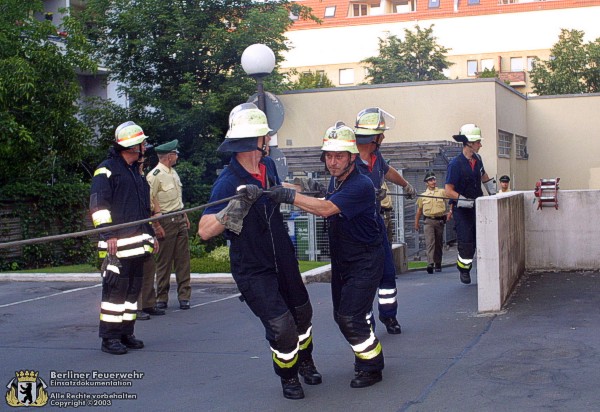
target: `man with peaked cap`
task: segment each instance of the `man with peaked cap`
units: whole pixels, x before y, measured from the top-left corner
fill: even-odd
[[[156,270],[157,286],[156,309],[163,310],[167,308],[169,295],[171,273],[174,268],[177,284],[177,292],[180,309],[185,310],[190,309],[190,299],[191,295],[190,276],[189,231],[190,223],[186,214],[182,213],[161,218],[153,222],[153,227],[157,237],[162,242],[156,260]],[[182,197],[182,186],[181,181],[174,167],[177,162],[179,153],[177,149],[178,140],[176,139],[155,147],[159,162],[155,168],[147,174],[147,178],[150,188],[150,197],[155,208],[153,216],[158,217],[167,214],[180,211],[184,208]],[[148,307],[147,312],[152,311]]]
[[[459,134],[452,137],[457,141],[463,143],[462,153],[455,157],[448,166],[445,188],[446,196],[451,198],[450,203],[453,207],[458,250],[457,261],[457,267],[460,273],[460,279],[463,284],[471,284],[470,272],[476,248],[476,224],[475,199],[484,195],[481,186],[483,182],[489,195],[496,195],[495,181],[489,177],[484,167],[482,159],[478,153],[482,145],[481,129],[474,124],[465,124],[459,129]]]
[[[499,178],[500,184],[500,191],[498,192],[503,193],[510,192],[511,190],[509,186],[510,181],[510,177],[508,175],[504,175]]]
[[[263,189],[268,190],[281,184],[274,161],[267,155],[270,129],[265,114],[252,103],[245,103],[235,107],[230,114],[228,132],[218,151],[233,153],[230,163],[219,176],[212,187],[210,203],[239,194],[244,195],[228,202],[206,207],[199,223],[198,233],[204,241],[223,233],[230,245],[231,272],[244,301],[263,324],[270,347],[274,371],[280,378],[284,397],[288,399],[304,399],[304,393],[298,374],[308,386],[322,383],[322,377],[315,367],[312,356],[313,345],[312,332],[312,306],[299,270],[294,247],[283,219],[279,204],[262,195]]]
[[[420,228],[419,223],[420,217],[424,215],[424,231],[428,262],[427,271],[430,275],[434,271],[439,272],[443,271],[441,266],[443,251],[443,240],[444,226],[447,220],[451,218],[452,211],[446,212],[447,208],[447,204],[446,195],[444,190],[436,187],[436,175],[432,172],[428,172],[425,176],[424,181],[427,185],[427,188],[417,200],[417,208],[414,227],[417,233]]]

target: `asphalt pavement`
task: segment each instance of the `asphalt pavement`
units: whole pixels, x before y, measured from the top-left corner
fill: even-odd
[[[34,370],[43,381],[48,399],[44,410],[61,410],[60,402],[72,408],[80,401],[82,410],[158,411],[163,410],[228,411],[586,411],[600,410],[598,383],[600,360],[600,273],[530,273],[522,279],[502,312],[484,316],[478,314],[476,276],[472,285],[461,285],[456,269],[446,266],[442,273],[411,272],[397,276],[401,335],[388,335],[379,323],[376,332],[382,343],[386,362],[383,381],[369,388],[353,389],[348,386],[353,375],[353,354],[333,321],[329,284],[316,282],[307,284],[314,310],[314,360],[324,379],[321,386],[305,386],[305,400],[284,400],[279,382],[273,372],[268,345],[260,322],[238,298],[235,284],[193,283],[191,310],[179,311],[173,286],[167,315],[136,323],[136,336],[145,341],[145,348],[118,357],[101,352],[97,334],[100,287],[98,282],[60,282],[47,278],[40,282],[0,281],[0,382],[6,387],[19,371]],[[8,409],[7,401],[0,401],[0,410]]]

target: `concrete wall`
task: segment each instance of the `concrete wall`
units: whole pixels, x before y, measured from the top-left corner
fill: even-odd
[[[478,79],[352,87],[291,92],[278,96],[285,107],[285,121],[278,133],[279,148],[321,146],[324,131],[340,119],[353,127],[356,114],[365,107],[379,106],[396,116],[396,127],[386,133],[386,142],[407,142],[441,140],[450,140],[463,123],[476,123],[481,127],[484,140],[481,152],[488,175],[498,177],[505,174],[511,176],[511,189],[532,190],[539,179],[561,177],[561,189],[600,189],[600,119],[600,94],[557,96],[527,98],[494,79]],[[497,139],[499,129],[513,134],[512,152],[510,158],[498,158]],[[515,141],[517,135],[527,138],[528,160],[517,159]]]
[[[427,82],[312,90],[308,91],[286,93],[278,96],[285,107],[285,121],[278,133],[279,148],[321,146],[324,132],[339,119],[353,127],[358,112],[367,107],[376,106],[383,108],[396,117],[396,127],[386,133],[386,142],[403,142],[445,140],[453,141],[452,137],[464,123],[475,123],[481,127],[484,140],[481,152],[489,175],[496,175],[496,127],[497,117],[496,98],[498,89],[504,90],[502,101],[513,100],[509,106],[521,107],[518,102],[525,98],[493,79]]]
[[[554,96],[530,98],[527,102],[527,122],[529,154],[528,189],[533,190],[536,181],[542,178],[561,178],[560,185],[561,189],[600,189],[600,120],[600,94],[576,95]]]
[[[490,312],[499,311],[518,280],[525,270],[525,256],[526,252],[524,198],[523,193],[512,192],[492,197],[485,196],[477,199],[477,270],[478,308],[479,312]]]
[[[600,216],[600,190],[583,190],[573,191],[560,189],[558,194],[559,206],[558,210],[548,207],[537,211],[537,202],[533,204],[534,198],[533,192],[524,192],[526,263],[526,270],[597,270],[600,266],[600,232],[599,228]]]

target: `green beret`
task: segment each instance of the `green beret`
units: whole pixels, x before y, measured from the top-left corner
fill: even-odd
[[[176,139],[174,140],[157,146],[156,145],[154,149],[156,153],[163,154],[173,152],[179,153],[177,149],[178,144],[178,140]]]

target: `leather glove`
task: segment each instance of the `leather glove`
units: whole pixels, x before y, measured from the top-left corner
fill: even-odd
[[[243,194],[244,196],[240,198],[230,200],[227,206],[215,215],[217,220],[229,230],[238,235],[241,233],[243,226],[243,221],[253,204],[262,194],[262,189],[255,185],[242,185],[237,188],[237,194]]]
[[[414,199],[417,193],[413,186],[409,183],[407,181],[407,185],[404,187],[404,191],[407,196],[405,196],[409,199]]]
[[[282,203],[293,204],[295,199],[296,193],[295,189],[285,188],[279,185],[271,188],[270,191],[266,195],[272,200],[277,203]]]
[[[381,188],[376,190],[376,200],[380,202],[385,199],[385,198],[387,195],[387,190],[383,188]]]
[[[303,192],[311,192],[316,193],[312,196],[319,198],[326,196],[326,189],[322,184],[315,180],[311,178],[293,178],[295,179],[291,182],[295,185],[299,185]]]
[[[114,255],[108,254],[103,261],[101,268],[101,275],[104,283],[109,286],[114,286],[117,284],[122,266],[119,259]]]
[[[474,206],[475,201],[474,200],[465,198],[463,195],[459,195],[459,197],[457,203],[457,207],[469,208],[473,208]]]
[[[496,194],[497,193],[496,186],[496,182],[495,178],[493,178],[483,183],[489,195],[492,196]]]

